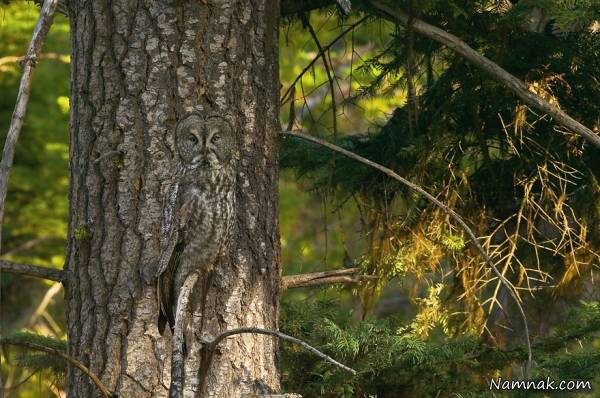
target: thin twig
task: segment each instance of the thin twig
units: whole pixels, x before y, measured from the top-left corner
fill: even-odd
[[[414,31],[413,26],[415,10],[414,9],[413,0],[408,1],[409,17],[407,27],[407,41],[408,55],[406,61],[406,73],[408,101],[408,113],[409,129],[411,136],[415,137],[418,133],[418,101],[414,79]]]
[[[51,241],[57,241],[61,240],[60,238],[49,236],[36,237],[38,238],[31,239],[15,247],[8,251],[3,252],[2,255],[4,257],[11,255],[17,254],[31,249],[41,244]]]
[[[520,80],[472,48],[458,37],[452,34],[418,19],[413,17],[412,22],[412,29],[420,34],[445,45],[501,82],[520,98],[526,104],[550,116],[567,129],[579,134],[596,147],[600,148],[600,136],[587,127],[580,123],[558,108],[534,93]],[[369,0],[369,4],[383,14],[383,17],[406,26],[409,22],[409,16],[398,8],[394,8],[377,0]]]
[[[42,59],[57,60],[64,63],[69,64],[69,55],[50,52],[52,53],[44,53],[40,54],[37,58],[38,60]],[[23,62],[27,58],[24,56],[6,56],[0,58],[0,67],[7,64]]]
[[[295,110],[295,86],[293,86],[290,94],[291,98],[289,109],[289,114],[288,121],[287,130],[293,130],[295,122],[296,117]]]
[[[19,388],[20,387],[33,377],[33,376],[39,372],[38,370],[35,370],[22,380],[18,382],[17,383],[17,384],[6,387],[2,387],[2,385],[0,382],[0,398],[4,398],[2,394],[3,393],[9,392]]]
[[[51,286],[46,292],[44,296],[35,310],[31,315],[27,323],[27,327],[34,324],[41,315],[45,313],[47,308],[54,296],[60,292],[62,285],[57,283]]]
[[[366,165],[378,170],[401,183],[424,197],[447,214],[462,227],[485,261],[485,262],[494,272],[499,279],[505,286],[514,300],[521,314],[524,326],[524,330],[528,352],[528,370],[532,361],[532,355],[530,339],[527,319],[519,297],[514,287],[501,273],[479,242],[475,234],[462,218],[453,210],[419,186],[400,176],[392,170],[352,152],[323,140],[301,133],[293,131],[284,131],[280,134],[296,137],[327,148]]]
[[[303,21],[306,25],[312,38],[315,43],[320,54],[325,68],[328,80],[330,91],[332,111],[333,142],[336,143],[338,134],[337,119],[337,109],[334,80],[335,72],[332,77],[332,67],[331,60],[328,61],[327,51],[325,51],[321,45],[317,35],[312,26],[307,16],[303,14]],[[325,239],[324,262],[327,263],[328,245],[328,232],[327,209],[327,203],[325,199],[328,191],[330,191],[333,184],[333,177],[335,173],[336,163],[335,161],[336,157],[332,152],[331,167],[328,180],[328,189],[325,193],[324,198],[324,212],[323,210],[325,228],[324,235]]]
[[[315,355],[332,364],[355,375],[358,373],[355,370],[342,364],[303,341],[299,339],[280,332],[278,331],[253,327],[243,327],[234,329],[228,330],[218,335],[212,340],[204,342],[208,351],[213,352],[221,341],[234,335],[247,333],[254,334],[259,334],[275,336],[281,339],[300,345],[307,350]]]
[[[68,355],[64,352],[60,350],[29,342],[15,339],[8,337],[0,338],[0,343],[28,348],[33,350],[42,351],[52,355],[57,356],[63,359],[79,369],[91,379],[105,397],[116,397],[116,395],[112,393],[108,389],[90,369],[77,360]]]
[[[42,279],[45,279],[63,283],[65,280],[64,271],[57,269],[27,264],[16,263],[0,259],[0,271],[25,275]]]
[[[303,19],[312,38],[315,43],[320,54],[322,54],[322,59],[323,63],[328,79],[332,104],[332,125],[334,136],[334,141],[336,141],[337,135],[337,111],[335,91],[334,79],[332,75],[332,69],[330,64],[327,60],[326,51],[321,45],[317,35],[308,18],[303,14]]]
[[[324,47],[322,52],[320,51],[311,61],[300,73],[294,80],[288,88],[281,98],[281,104],[285,103],[292,89],[298,82],[302,77],[316,62],[321,56],[324,56],[325,52],[329,50],[336,42],[365,21],[371,17],[366,16],[361,19],[355,23],[351,25],[343,31],[335,38],[328,44]]]
[[[362,270],[359,268],[349,268],[347,269],[343,269],[328,271],[286,276],[282,277],[282,289],[287,289],[341,283],[357,283],[367,279],[374,279],[378,278],[377,276],[363,275],[359,275]]]
[[[1,231],[10,170],[12,166],[13,162],[16,144],[21,130],[26,112],[32,80],[33,69],[53,20],[54,13],[58,4],[58,0],[45,0],[38,20],[33,33],[23,64],[23,74],[21,80],[15,107],[12,117],[3,152],[2,159],[0,163],[0,253],[1,251]]]

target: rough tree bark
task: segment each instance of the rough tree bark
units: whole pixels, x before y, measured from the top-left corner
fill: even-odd
[[[159,254],[160,226],[166,182],[175,170],[173,131],[177,120],[191,111],[222,114],[234,125],[240,151],[236,191],[238,205],[234,236],[227,258],[219,266],[209,286],[203,323],[195,319],[197,335],[213,336],[228,329],[249,326],[277,329],[280,282],[277,183],[278,82],[277,29],[279,13],[277,0],[193,0],[69,0],[69,9],[72,33],[70,211],[66,276],[68,311],[69,354],[90,368],[107,387],[123,398],[165,397],[170,381],[170,335],[160,336],[157,327],[158,312],[155,283]],[[221,342],[208,372],[206,397],[240,397],[278,391],[277,342],[272,336],[242,334]],[[69,397],[99,397],[98,390],[84,374],[72,367],[68,374]],[[186,364],[186,397],[197,396],[200,355],[195,341]]]

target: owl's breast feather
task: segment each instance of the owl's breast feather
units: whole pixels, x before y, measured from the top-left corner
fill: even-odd
[[[214,185],[210,186],[189,186],[185,191],[186,201],[193,200],[194,204],[191,216],[183,232],[183,238],[186,242],[184,251],[191,256],[197,256],[198,262],[211,262],[217,257],[229,240],[229,236],[233,219],[233,212],[235,196],[232,191],[233,186],[225,187],[220,184]]]

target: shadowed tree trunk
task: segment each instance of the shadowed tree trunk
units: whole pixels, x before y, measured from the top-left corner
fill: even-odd
[[[69,354],[90,368],[112,390],[122,398],[166,397],[170,380],[170,333],[160,336],[157,326],[158,311],[155,280],[160,252],[160,232],[166,183],[175,171],[174,134],[175,122],[191,111],[224,115],[235,127],[240,159],[237,174],[237,217],[228,256],[218,265],[209,285],[203,319],[193,318],[197,335],[211,336],[242,325],[277,329],[280,282],[277,185],[278,79],[277,40],[278,4],[276,0],[239,1],[229,0],[187,1],[149,0],[69,0],[72,31],[70,213],[66,275],[68,310]],[[207,375],[206,397],[242,397],[278,390],[277,341],[268,336],[243,334],[228,339],[219,346]],[[185,397],[196,397],[202,368],[197,341],[187,351]],[[99,397],[97,389],[79,370],[71,368],[68,375],[69,397]]]

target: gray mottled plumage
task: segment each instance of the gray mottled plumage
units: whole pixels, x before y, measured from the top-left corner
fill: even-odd
[[[230,239],[233,217],[235,197],[234,191],[235,175],[235,144],[234,132],[229,123],[219,116],[204,117],[195,113],[187,116],[178,123],[175,136],[177,153],[179,162],[175,178],[167,191],[164,216],[162,225],[161,252],[158,275],[158,296],[160,308],[159,321],[159,330],[162,335],[167,322],[173,330],[177,313],[177,301],[186,278],[193,272],[198,271],[203,274],[208,274],[219,256],[223,254]]]

